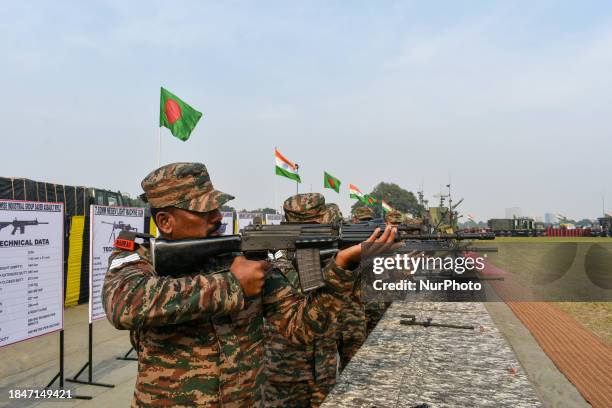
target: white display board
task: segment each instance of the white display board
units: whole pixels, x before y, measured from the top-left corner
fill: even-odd
[[[269,225],[278,225],[282,222],[283,218],[284,217],[280,214],[266,214],[266,224]]]
[[[62,203],[48,203],[0,200],[0,347],[57,331],[63,329],[63,257],[64,235],[64,208]]]
[[[90,205],[90,260],[89,277],[90,281],[89,306],[89,322],[100,319],[106,316],[103,308],[101,294],[105,276],[108,268],[108,258],[114,250],[113,243],[121,231],[144,232],[144,208],[135,208],[111,206]]]
[[[230,235],[234,234],[234,217],[233,212],[221,212],[223,218],[222,219],[222,224],[223,224],[221,233],[223,234],[221,235]]]
[[[257,216],[262,217],[262,213],[242,212],[238,212],[238,231],[242,230],[245,227],[252,224],[253,223],[253,219]]]

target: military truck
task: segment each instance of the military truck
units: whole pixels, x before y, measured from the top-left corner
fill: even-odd
[[[612,237],[612,216],[604,216],[606,217],[602,217],[598,218],[598,221],[601,228],[600,233],[601,236],[606,237]]]
[[[148,216],[148,207],[143,201],[138,198],[132,198],[127,194],[99,188],[78,186],[74,186],[36,181],[24,178],[12,178],[0,177],[0,199],[17,200],[23,200],[43,202],[61,202],[65,204],[65,212],[67,216],[82,215],[89,215],[89,206],[93,204],[100,205],[136,207],[143,207],[147,208],[146,216]]]
[[[515,218],[508,218],[492,219],[488,220],[488,228],[497,236],[510,236],[514,237],[521,236],[525,237],[530,236],[540,236],[544,234],[544,224],[535,222],[532,218],[524,217],[517,217]]]

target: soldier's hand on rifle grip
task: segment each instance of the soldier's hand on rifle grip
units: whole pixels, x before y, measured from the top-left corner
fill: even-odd
[[[336,263],[340,268],[348,269],[358,263],[359,263],[362,255],[362,243],[360,243],[338,252],[336,256]],[[397,232],[396,228],[386,228],[382,235],[379,238],[380,228],[376,228],[372,234],[364,243],[372,243],[392,245],[395,239],[395,236]]]
[[[247,259],[243,256],[237,256],[230,267],[230,272],[236,277],[240,284],[245,295],[249,297],[258,295],[261,293],[264,282],[265,272],[271,267],[268,261],[252,261]]]
[[[395,238],[397,234],[397,227],[391,225],[387,225],[383,234],[378,238],[372,241],[369,241],[372,239],[372,235],[366,242],[374,243],[377,244],[370,247],[372,253],[368,253],[368,257],[378,254],[386,252],[391,251],[396,248]]]

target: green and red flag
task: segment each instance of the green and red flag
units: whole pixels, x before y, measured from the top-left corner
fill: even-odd
[[[275,171],[277,175],[289,178],[298,182],[302,182],[298,173],[299,166],[295,163],[292,162],[287,159],[275,148],[275,160],[276,166]]]
[[[393,211],[393,209],[388,203],[383,200],[382,201],[382,208],[384,212],[388,212]]]
[[[324,188],[328,188],[332,189],[338,193],[340,189],[341,181],[328,173],[324,171]]]
[[[161,87],[160,110],[160,127],[165,127],[169,129],[174,136],[183,141],[186,141],[202,116],[202,112],[199,112],[167,90]]]
[[[378,202],[378,200],[372,196],[368,194],[367,193],[364,197],[364,203],[369,206],[375,206]]]
[[[349,188],[350,198],[357,199],[360,201],[364,202],[364,195],[359,188],[352,184],[349,184]]]

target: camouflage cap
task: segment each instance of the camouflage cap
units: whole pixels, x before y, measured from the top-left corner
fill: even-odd
[[[338,221],[342,221],[343,216],[337,204],[333,203],[328,203],[330,204],[326,204],[326,209],[324,217],[324,220],[320,223],[330,223]]]
[[[405,214],[404,220],[403,222],[408,225],[421,225],[423,224],[423,220],[420,218],[414,218],[411,213],[407,213],[408,214]]]
[[[403,216],[400,212],[396,210],[393,210],[388,212],[385,216],[385,221],[389,223],[395,224],[399,224],[403,222],[404,221],[404,217]]]
[[[283,207],[285,214],[285,218],[287,222],[300,222],[329,223],[342,218],[340,211],[337,205],[333,204],[325,204],[325,199],[323,195],[319,193],[308,193],[304,194],[297,194],[288,198],[284,203]]]
[[[374,217],[374,212],[372,208],[365,206],[361,207],[359,207],[355,209],[353,213],[354,217],[361,221],[372,220]]]
[[[214,189],[208,171],[203,163],[173,163],[154,170],[145,177],[141,183],[144,193],[141,197],[154,208],[175,207],[198,212],[206,212],[214,210],[235,197]]]

